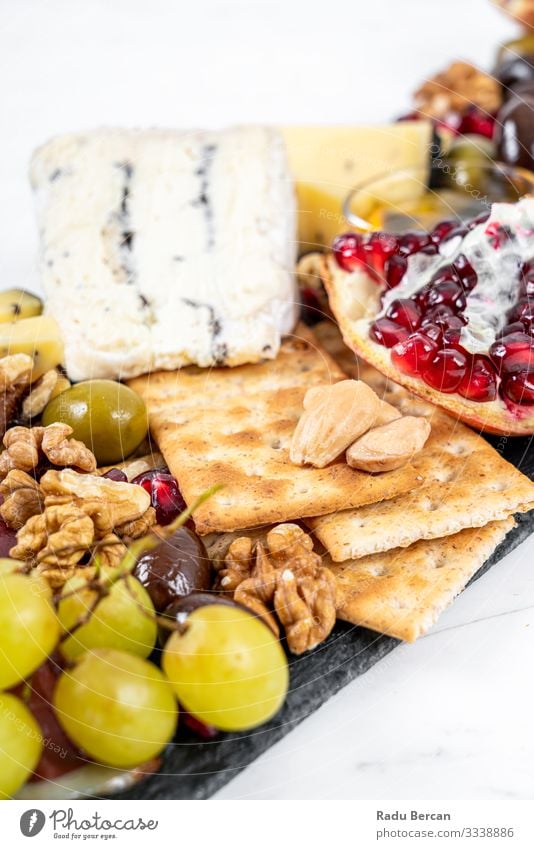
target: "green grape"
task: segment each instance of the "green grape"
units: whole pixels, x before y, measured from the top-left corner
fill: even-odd
[[[39,726],[32,714],[19,698],[7,693],[0,693],[0,798],[9,798],[22,786],[35,768],[40,758],[43,749],[42,734]]]
[[[0,574],[0,689],[8,689],[32,673],[45,660],[55,647],[59,639],[60,627],[52,602],[51,590],[45,579],[38,576],[13,573]]]
[[[183,634],[176,631],[168,639],[163,653],[162,666],[180,701],[186,710],[204,722],[226,731],[246,730],[265,722],[277,712],[284,700],[288,685],[288,668],[285,655],[276,637],[261,621],[246,611],[230,606],[211,604],[194,610],[189,616]]]
[[[0,560],[0,576],[6,574],[16,572],[24,567],[24,562],[5,557],[7,558],[2,557]]]
[[[134,655],[112,649],[100,649],[85,653],[71,671],[64,672],[59,679],[53,697],[57,717],[70,738],[96,760],[115,767],[132,767],[157,755],[173,736],[177,721],[177,707],[172,689],[160,670],[153,664]]]
[[[58,616],[64,631],[74,631],[61,642],[61,651],[68,660],[75,660],[88,649],[105,648],[112,648],[133,653],[141,657],[147,657],[155,645],[157,634],[157,627],[154,607],[146,590],[136,578],[130,576],[117,580],[109,589],[109,593],[98,601],[98,590],[88,588],[86,580],[74,575],[64,586],[58,608]],[[74,627],[88,616],[88,620],[78,627]]]

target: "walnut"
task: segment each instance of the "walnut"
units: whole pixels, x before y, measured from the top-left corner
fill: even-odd
[[[47,506],[43,513],[30,518],[17,533],[17,545],[11,549],[10,556],[16,559],[25,560],[48,566],[64,569],[76,565],[91,547],[94,541],[95,533],[93,522],[79,505],[72,503]]]
[[[81,441],[69,438],[73,432],[70,426],[60,423],[54,423],[43,429],[41,447],[44,454],[54,465],[78,468],[86,472],[95,472],[97,467],[96,460],[92,452]]]
[[[66,466],[74,466],[88,472],[96,471],[96,461],[91,451],[80,441],[69,438],[72,433],[70,426],[60,423],[54,423],[46,427],[34,427],[30,428],[19,426],[13,427],[6,432],[3,438],[5,449],[0,455],[0,479],[4,478],[10,470],[14,469],[29,472],[36,468],[41,458],[41,452],[53,465]]]
[[[23,526],[29,518],[42,512],[43,506],[43,497],[39,485],[36,480],[25,472],[17,469],[12,469],[0,485],[0,494],[5,498],[0,508],[0,515],[9,527],[17,530]]]
[[[116,533],[119,537],[134,540],[147,534],[152,526],[156,524],[156,512],[153,507],[149,507],[139,518],[125,523],[115,528]]]
[[[32,386],[31,390],[23,402],[22,407],[22,415],[23,419],[28,420],[35,418],[41,414],[52,397],[60,391],[70,386],[69,381],[65,378],[55,369],[52,369],[47,372]]]
[[[498,81],[469,63],[459,61],[453,63],[446,69],[424,83],[416,92],[414,96],[416,110],[423,116],[440,119],[445,117],[452,112],[463,114],[472,106],[476,106],[484,112],[493,113],[499,109],[502,101],[501,87]]]
[[[105,565],[118,566],[126,552],[126,547],[118,533],[128,531],[131,537],[144,534],[155,520],[155,513],[150,506],[150,496],[144,489],[135,485],[108,480],[95,475],[81,474],[69,469],[48,471],[42,476],[39,488],[45,510],[39,515],[32,515],[17,532],[17,545],[10,550],[10,556],[30,562],[48,575],[53,586],[60,586],[71,574],[84,557],[98,554],[99,562]],[[8,488],[8,477],[1,486]]]
[[[127,523],[135,521],[145,514],[150,506],[150,495],[142,487],[124,482],[118,482],[95,475],[80,474],[70,468],[61,470],[50,470],[42,476],[40,483],[45,499],[45,506],[52,504],[59,504],[78,499],[87,514],[90,515],[100,536]]]
[[[231,586],[234,600],[247,606],[263,619],[278,636],[280,623],[284,627],[289,649],[296,654],[300,654],[314,647],[326,638],[334,626],[336,614],[334,577],[328,568],[322,566],[321,556],[313,551],[313,541],[298,525],[284,524],[276,527],[267,533],[265,546],[259,541],[254,543],[245,536],[234,540],[229,547],[223,566],[218,575],[218,587],[228,592]]]

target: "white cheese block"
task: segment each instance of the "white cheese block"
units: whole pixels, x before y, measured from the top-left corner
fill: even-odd
[[[59,323],[64,339],[67,372],[73,381],[95,377],[128,378],[156,369],[174,369],[188,364],[233,366],[276,357],[282,335],[292,332],[297,316],[294,268],[296,249],[296,215],[293,179],[288,168],[283,140],[276,130],[259,127],[239,127],[218,132],[151,130],[101,130],[54,139],[34,153],[30,176],[36,193],[41,240],[41,266],[48,311]]]

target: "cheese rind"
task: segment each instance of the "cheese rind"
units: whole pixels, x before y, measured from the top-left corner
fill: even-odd
[[[188,364],[233,366],[276,356],[282,335],[292,331],[297,315],[294,273],[295,250],[295,197],[282,138],[274,129],[244,126],[219,132],[150,130],[101,130],[56,138],[35,152],[30,174],[37,199],[42,245],[41,265],[48,313],[56,318],[63,332],[67,371],[72,379],[131,377],[157,369],[174,369]]]

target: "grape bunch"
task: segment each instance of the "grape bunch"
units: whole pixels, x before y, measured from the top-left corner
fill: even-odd
[[[0,798],[11,798],[31,776],[54,777],[90,759],[112,767],[128,769],[156,758],[173,738],[178,724],[179,706],[184,712],[184,724],[201,736],[210,737],[218,730],[231,731],[247,730],[270,719],[282,705],[289,684],[286,656],[272,631],[248,610],[211,592],[211,564],[201,540],[183,524],[186,518],[170,523],[162,541],[153,535],[134,543],[119,568],[96,566],[72,576],[55,596],[45,578],[18,561],[0,559]],[[60,766],[46,749],[49,739],[59,741],[69,756]]]

